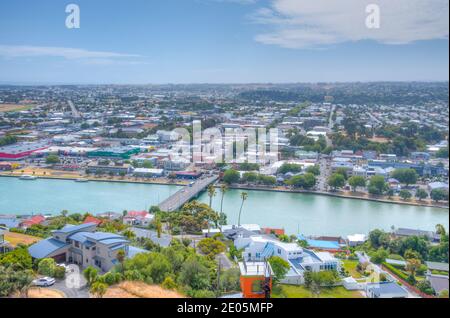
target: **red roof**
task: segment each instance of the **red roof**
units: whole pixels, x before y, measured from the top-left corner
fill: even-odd
[[[83,222],[83,224],[90,223],[95,223],[96,225],[100,225],[102,222],[103,221],[99,219],[92,216],[87,216]]]
[[[41,215],[36,215],[38,216],[34,216],[21,222],[21,226],[29,227],[33,225],[40,224],[44,221],[45,221],[45,217]]]
[[[265,234],[269,235],[273,233],[276,235],[283,235],[285,234],[285,230],[284,229],[268,228],[262,228],[262,230],[263,230]]]
[[[144,211],[129,211],[125,217],[146,217],[149,213],[150,212]]]

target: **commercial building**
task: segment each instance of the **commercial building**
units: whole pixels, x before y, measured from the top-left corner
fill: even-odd
[[[0,161],[10,161],[21,160],[31,156],[34,152],[48,148],[48,143],[45,141],[40,141],[38,142],[28,142],[18,143],[1,147],[0,148]]]
[[[131,146],[120,146],[118,147],[102,148],[97,150],[88,152],[87,156],[91,158],[104,158],[129,159],[134,155],[138,154],[140,152],[140,148]]]

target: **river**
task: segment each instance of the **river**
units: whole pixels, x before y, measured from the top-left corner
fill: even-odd
[[[449,224],[448,209],[402,205],[307,194],[258,191],[246,191],[249,198],[245,201],[240,223],[255,223],[264,226],[284,228],[288,234],[323,235],[345,235],[359,233],[366,233],[375,228],[390,230],[391,226],[433,230],[436,224],[442,224],[448,229]],[[157,204],[178,190],[178,186],[128,183],[98,182],[78,183],[73,181],[41,179],[30,181],[0,177],[0,214],[57,214],[64,210],[82,213],[86,212],[95,213],[110,211],[122,212],[124,210],[143,210]],[[224,199],[224,211],[227,215],[229,223],[236,223],[241,202],[239,190],[229,190]],[[213,208],[220,210],[220,190],[213,199]],[[209,198],[205,192],[199,199],[205,203],[209,203]]]

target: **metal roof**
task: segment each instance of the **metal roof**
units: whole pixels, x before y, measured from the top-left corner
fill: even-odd
[[[69,244],[59,241],[53,238],[49,238],[38,242],[29,247],[28,250],[30,254],[33,258],[46,258],[47,256],[52,254],[60,249],[67,247]]]

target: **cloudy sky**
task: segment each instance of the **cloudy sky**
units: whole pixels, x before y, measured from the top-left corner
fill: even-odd
[[[95,0],[75,0],[71,1],[53,0],[17,0],[0,2],[0,83],[186,83],[285,82],[415,80],[448,80],[448,51],[449,7],[448,0],[195,0]],[[70,2],[80,6],[81,29],[66,29],[66,7]],[[367,28],[368,4],[377,4],[380,11],[379,28]]]

